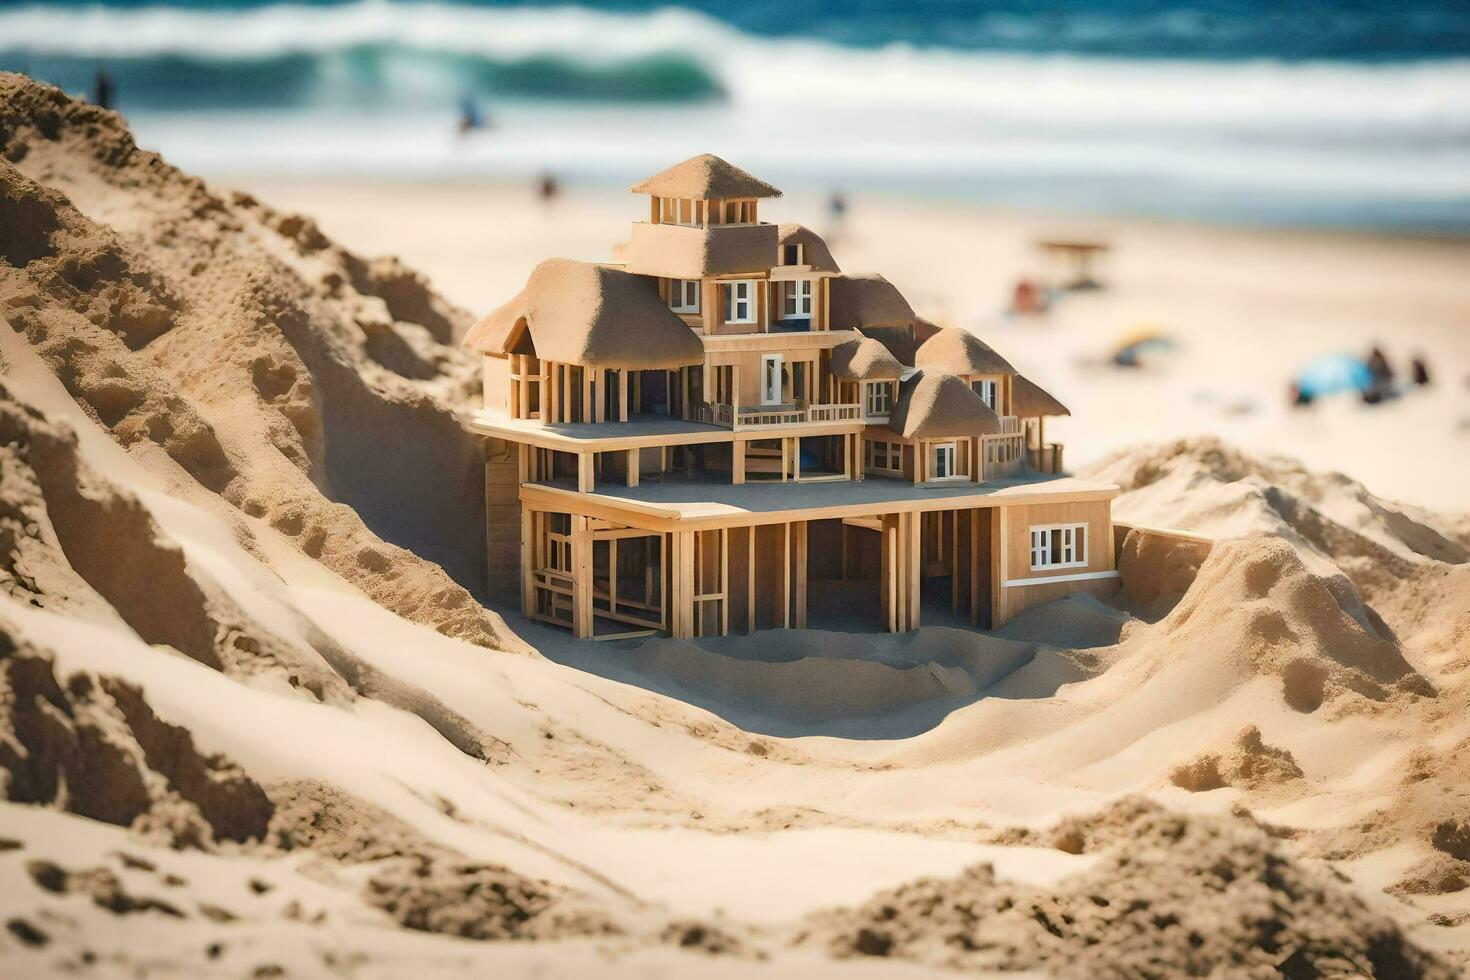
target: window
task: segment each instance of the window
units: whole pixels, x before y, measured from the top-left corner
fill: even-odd
[[[798,243],[796,244],[787,244],[782,246],[782,265],[790,266],[794,266],[803,264],[803,258],[804,246]]]
[[[699,297],[699,280],[687,280],[671,279],[669,283],[669,304],[671,309],[676,312],[687,313],[698,313],[700,308]]]
[[[893,387],[891,382],[885,381],[865,382],[865,396],[866,416],[871,417],[887,417],[891,412],[893,396]]]
[[[882,441],[866,440],[865,444],[865,469],[902,473],[902,448],[901,444]]]
[[[1040,570],[1085,566],[1087,562],[1086,546],[1087,528],[1086,524],[1069,524],[1031,527],[1031,570]]]
[[[812,313],[813,283],[809,280],[786,281],[783,285],[783,319],[811,319]]]
[[[995,411],[996,409],[996,382],[993,380],[982,380],[974,383],[974,388],[988,407]]]
[[[755,282],[746,280],[721,283],[724,317],[725,323],[745,324],[756,323]]]
[[[953,478],[956,474],[955,469],[957,450],[956,443],[938,443],[931,448],[931,469],[930,478],[936,480]]]

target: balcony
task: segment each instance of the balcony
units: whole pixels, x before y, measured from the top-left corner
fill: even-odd
[[[862,421],[862,411],[859,404],[809,404],[801,402],[786,405],[766,406],[742,406],[738,408],[726,403],[699,402],[694,405],[691,420],[741,431],[753,429],[786,427],[808,424],[825,424],[850,421]]]
[[[628,243],[622,254],[628,271],[639,274],[688,279],[768,271],[777,259],[778,231],[774,224],[734,225],[718,225],[707,228],[668,224],[635,223]]]

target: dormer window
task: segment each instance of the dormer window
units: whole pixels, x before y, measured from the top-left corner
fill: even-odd
[[[782,265],[789,266],[795,266],[804,264],[804,245],[797,243],[795,244],[787,244],[782,246]]]
[[[811,319],[812,313],[813,283],[809,280],[797,280],[783,283],[782,319]]]
[[[671,310],[678,313],[698,314],[700,310],[699,293],[700,280],[690,280],[670,279],[669,284],[669,305]]]
[[[734,324],[750,324],[756,321],[755,282],[748,280],[721,283],[724,322]]]

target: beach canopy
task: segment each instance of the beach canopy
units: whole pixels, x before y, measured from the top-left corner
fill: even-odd
[[[845,342],[832,349],[830,363],[830,369],[834,377],[844,380],[896,380],[902,377],[904,367],[884,345],[870,337]]]
[[[1301,395],[1312,398],[1344,391],[1362,392],[1370,388],[1374,379],[1364,360],[1349,354],[1333,354],[1317,358],[1307,364],[1294,378],[1294,382]]]
[[[978,375],[1015,374],[1015,369],[1009,362],[977,337],[966,330],[951,327],[942,328],[919,347],[915,355],[915,367],[969,376]]]
[[[526,352],[548,361],[596,368],[660,370],[703,364],[704,350],[699,339],[659,296],[655,279],[631,274],[616,268],[567,259],[549,259],[538,265],[517,297],[480,320],[465,337],[463,346],[494,356]]]
[[[706,200],[745,198],[769,198],[783,196],[780,190],[717,156],[706,153],[691,158],[666,169],[632,186],[631,192],[671,198]]]
[[[890,415],[887,427],[907,439],[980,436],[998,434],[1002,428],[999,418],[964,379],[954,374],[921,371],[913,374],[900,385],[899,395]]]
[[[827,245],[822,238],[805,226],[798,223],[783,223],[778,226],[778,248],[792,243],[802,245],[805,254],[803,264],[809,265],[814,271],[841,272]],[[779,255],[777,265],[785,260]]]
[[[1016,374],[1013,380],[1012,399],[1012,411],[1015,416],[1026,418],[1036,418],[1044,416],[1070,416],[1070,411],[1052,395],[1021,374]]]
[[[893,326],[908,326],[913,322],[915,315],[913,309],[899,291],[881,275],[873,274],[835,276],[830,280],[829,329],[838,330]]]

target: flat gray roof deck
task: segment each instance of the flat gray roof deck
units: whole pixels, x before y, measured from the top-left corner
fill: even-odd
[[[824,515],[832,517],[879,513],[889,506],[896,510],[933,510],[965,505],[979,507],[1050,500],[1113,497],[1120,490],[1115,484],[1028,472],[1012,478],[977,483],[930,484],[917,486],[901,480],[869,476],[862,481],[798,482],[758,481],[741,484],[672,480],[642,483],[634,489],[612,482],[598,484],[592,494],[577,494],[575,480],[563,478],[524,485],[529,489],[544,487],[604,505],[626,505],[635,510],[678,520],[727,519],[750,515],[772,515],[811,510],[835,510],[847,512]]]

